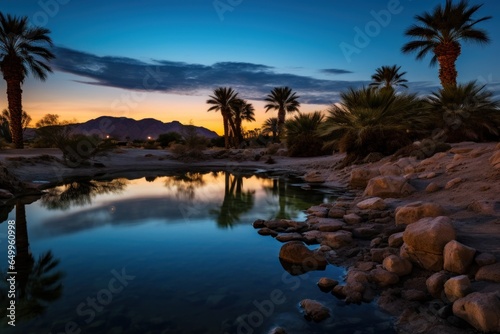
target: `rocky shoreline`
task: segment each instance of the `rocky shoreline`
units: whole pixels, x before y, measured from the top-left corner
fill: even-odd
[[[284,268],[292,275],[299,275],[308,271],[324,269],[328,264],[346,267],[347,273],[342,283],[325,276],[318,283],[319,288],[348,303],[362,303],[376,301],[382,309],[397,317],[394,328],[400,333],[455,333],[500,332],[500,265],[497,254],[489,253],[488,243],[484,243],[485,249],[476,249],[467,244],[467,238],[457,231],[471,213],[484,218],[493,226],[497,241],[500,230],[499,203],[494,200],[483,200],[470,195],[470,205],[458,210],[432,201],[404,201],[406,197],[419,192],[427,194],[450,189],[465,181],[448,173],[448,178],[442,187],[432,180],[440,173],[453,170],[457,165],[440,165],[438,160],[451,153],[439,153],[428,160],[418,161],[403,159],[374,168],[354,168],[350,174],[350,186],[361,189],[355,198],[338,198],[335,202],[312,207],[307,210],[308,218],[304,222],[285,220],[256,220],[253,225],[261,235],[269,235],[284,243],[279,256]],[[313,321],[321,321],[330,316],[329,310],[316,301],[306,300],[300,302],[306,316]],[[491,152],[490,166],[483,166],[498,174],[500,145],[490,152],[469,150],[454,154],[455,164],[466,153],[472,152],[472,158]],[[305,176],[311,181],[322,181],[319,173],[315,172]],[[280,333],[286,333],[286,328],[280,328]],[[431,172],[424,166],[433,166]]]

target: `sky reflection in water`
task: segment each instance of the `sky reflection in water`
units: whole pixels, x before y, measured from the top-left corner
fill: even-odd
[[[388,319],[370,305],[345,306],[330,295],[320,292],[315,283],[322,276],[340,279],[344,269],[328,266],[324,272],[313,272],[297,277],[290,276],[280,265],[278,255],[281,244],[272,238],[259,236],[250,224],[256,219],[276,217],[302,219],[307,206],[331,200],[333,195],[318,191],[307,191],[282,179],[222,173],[190,173],[174,176],[130,180],[118,179],[110,182],[84,180],[52,189],[41,199],[27,206],[20,201],[8,218],[17,220],[18,232],[22,231],[22,209],[26,212],[27,229],[24,244],[29,240],[31,259],[25,260],[27,294],[19,299],[16,331],[1,329],[7,333],[72,333],[68,329],[85,333],[228,333],[264,333],[275,325],[287,326],[289,333],[325,333],[334,329],[338,333],[369,330],[373,326],[388,328]],[[318,299],[333,309],[333,317],[319,325],[307,322],[299,312],[297,305],[302,298]],[[269,298],[274,290],[281,293],[281,304],[272,304],[272,311],[259,311],[258,305]],[[46,284],[44,295],[32,288],[44,279]],[[40,275],[40,263],[50,268]],[[35,301],[44,307],[43,312],[33,306]],[[0,233],[5,233],[7,224],[0,224]],[[48,255],[50,262],[38,257]],[[22,320],[32,315],[34,320]]]

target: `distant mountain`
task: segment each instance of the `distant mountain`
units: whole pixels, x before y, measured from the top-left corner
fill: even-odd
[[[127,137],[131,140],[139,139],[144,140],[149,137],[156,138],[161,134],[169,132],[176,132],[183,134],[188,126],[176,121],[165,123],[155,119],[149,118],[139,120],[123,117],[102,116],[96,119],[93,119],[83,123],[73,125],[73,133],[96,134],[103,137],[109,136],[124,141]],[[198,135],[211,139],[219,136],[215,132],[203,127],[195,126]]]

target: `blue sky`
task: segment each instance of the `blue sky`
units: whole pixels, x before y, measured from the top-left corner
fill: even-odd
[[[407,40],[402,33],[413,23],[413,17],[445,1],[387,0],[326,1],[202,0],[97,1],[93,0],[3,0],[0,5],[2,13],[28,16],[32,23],[50,28],[57,58],[53,63],[55,72],[45,84],[28,79],[25,85],[24,106],[35,120],[48,112],[60,114],[63,119],[75,118],[82,121],[102,115],[125,116],[136,118],[154,117],[166,121],[175,119],[185,122],[190,120],[217,128],[220,121],[216,115],[206,113],[205,101],[210,91],[221,85],[230,85],[255,104],[258,122],[272,115],[264,113],[262,99],[273,86],[292,86],[302,98],[303,111],[321,110],[336,101],[339,92],[351,86],[357,87],[367,83],[378,66],[398,64],[407,74],[411,90],[426,93],[439,87],[437,68],[428,67],[429,60],[416,61],[414,55],[401,55],[400,48]],[[500,1],[471,1],[485,4],[479,12],[479,16],[494,15],[492,20],[482,23],[480,27],[489,31],[492,43],[486,46],[464,45],[462,54],[457,63],[459,81],[480,80],[496,91],[500,85],[500,70],[496,59],[500,53]],[[346,45],[356,52],[345,55]],[[363,31],[369,38],[360,38],[357,31]],[[5,99],[0,97],[0,107],[6,106]],[[0,89],[6,90],[2,81]]]

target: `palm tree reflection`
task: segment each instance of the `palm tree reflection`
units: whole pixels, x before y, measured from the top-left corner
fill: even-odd
[[[169,177],[165,178],[165,186],[170,189],[175,188],[177,197],[191,201],[195,199],[196,189],[204,185],[205,184],[204,177],[204,173],[194,172],[188,172],[183,174]]]
[[[16,277],[16,322],[25,321],[36,317],[44,313],[49,304],[59,299],[62,295],[63,287],[61,281],[63,275],[62,271],[56,269],[59,264],[59,260],[54,258],[51,251],[46,252],[41,255],[35,260],[29,248],[29,244],[25,206],[22,200],[18,200],[16,206],[16,245],[15,268],[17,273]],[[10,302],[7,292],[10,288],[6,285],[8,276],[4,273],[3,274],[0,297],[2,325],[5,325],[8,320],[6,310]]]
[[[58,187],[49,189],[46,195],[42,197],[41,202],[43,206],[50,210],[66,210],[74,206],[82,206],[92,204],[92,199],[98,195],[113,193],[119,193],[124,190],[129,181],[125,179],[116,179],[111,181],[80,180]]]
[[[232,227],[234,223],[239,222],[241,215],[249,211],[253,208],[255,200],[255,191],[250,190],[246,191],[243,190],[243,175],[233,175],[228,172],[224,172],[225,179],[224,198],[220,209],[210,211],[212,214],[216,215],[216,220],[219,227],[225,228]]]

